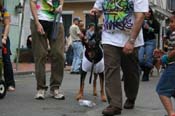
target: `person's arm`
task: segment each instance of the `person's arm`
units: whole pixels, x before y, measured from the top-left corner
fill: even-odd
[[[133,27],[131,31],[130,40],[128,41],[132,40],[135,41],[139,33],[142,26],[144,20],[144,16],[145,16],[143,12],[139,12],[141,13],[138,12],[136,13],[135,14],[135,21],[133,25]]]
[[[65,0],[60,0],[60,5],[62,5],[63,7],[64,1]]]
[[[132,30],[131,29],[131,34],[129,39],[127,43],[125,45],[123,49],[123,52],[127,54],[128,54],[132,53],[134,49],[134,45],[137,37],[139,33],[142,26],[144,20],[144,16],[145,16],[143,12],[135,12],[135,19]]]
[[[10,16],[6,17],[4,19],[4,24],[5,26],[3,35],[3,39],[7,39],[8,33],[9,35],[10,23]]]
[[[34,19],[35,24],[37,27],[37,31],[41,34],[45,34],[44,30],[42,26],[39,21],[37,14],[36,1],[37,0],[30,0],[30,6],[32,15]]]
[[[31,12],[33,16],[36,26],[39,22],[37,14],[37,10],[35,0],[30,0],[30,4]]]
[[[173,50],[172,51],[168,53],[168,59],[174,58],[175,56],[175,49]]]
[[[7,11],[4,15],[4,22],[3,20],[4,25],[5,25],[2,39],[2,43],[5,44],[6,44],[6,40],[7,40],[10,28],[10,20],[11,22],[10,17],[10,15]]]
[[[59,4],[58,8],[55,9],[55,11],[56,13],[61,12],[62,12],[64,3],[64,0],[59,0],[60,4]]]
[[[82,41],[82,38],[84,38],[84,34],[83,34],[78,26],[77,26],[76,30],[77,34]]]

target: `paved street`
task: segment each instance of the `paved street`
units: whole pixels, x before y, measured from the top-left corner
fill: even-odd
[[[92,94],[92,85],[88,85],[88,80],[89,76],[88,75],[86,80],[85,95],[85,99],[91,100],[95,102],[97,104],[95,107],[91,108],[84,107],[79,105],[77,101],[75,99],[76,93],[78,92],[79,86],[79,75],[70,75],[69,72],[65,72],[65,77],[63,81],[63,84],[61,89],[63,90],[67,100],[61,101],[53,99],[49,96],[49,90],[47,93],[47,98],[44,100],[36,100],[35,101],[34,96],[36,92],[35,88],[36,86],[36,82],[33,74],[21,75],[16,75],[16,92],[12,93],[8,93],[4,100],[0,100],[0,116],[102,116],[101,113],[102,109],[106,107],[108,103],[103,103],[100,101],[100,97],[93,97]],[[136,102],[136,106],[134,110],[126,110],[124,109],[121,116],[162,116],[166,113],[161,104],[156,93],[155,92],[155,87],[157,83],[159,77],[153,76],[149,82],[141,82],[140,84],[140,88],[138,98]],[[48,72],[47,77],[50,77]],[[48,79],[47,83],[48,81],[49,83],[49,78]]]

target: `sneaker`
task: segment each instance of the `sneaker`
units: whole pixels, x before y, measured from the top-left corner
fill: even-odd
[[[105,108],[102,112],[103,115],[108,116],[112,116],[121,114],[121,109],[116,107],[114,107],[110,105],[109,106]]]
[[[8,91],[12,92],[15,91],[15,87],[11,86],[9,86],[7,90]]]
[[[127,99],[124,105],[124,108],[127,109],[133,109],[135,104],[135,100],[131,100]]]
[[[45,98],[45,90],[38,90],[36,95],[35,98],[36,99],[41,99],[41,100]]]
[[[61,93],[60,93],[58,89],[54,89],[56,90],[50,92],[52,97],[59,100],[64,100],[65,98],[65,96]]]

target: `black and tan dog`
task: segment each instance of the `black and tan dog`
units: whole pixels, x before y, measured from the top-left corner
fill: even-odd
[[[101,37],[101,32],[98,28],[98,33],[95,33],[89,40],[85,42],[85,40],[83,43],[85,47],[83,54],[82,67],[80,81],[80,89],[78,95],[76,97],[77,100],[82,99],[83,99],[84,87],[84,83],[87,72],[91,72],[89,83],[91,83],[91,79],[93,74],[94,74],[93,89],[93,95],[96,96],[97,96],[97,92],[96,85],[97,78],[99,75],[101,91],[101,100],[104,102],[106,102],[106,97],[104,91],[104,65],[103,52],[102,47],[100,43]]]

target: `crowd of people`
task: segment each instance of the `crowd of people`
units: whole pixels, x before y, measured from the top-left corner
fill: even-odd
[[[124,90],[126,97],[124,105],[124,109],[133,109],[135,106],[135,102],[138,94],[140,77],[143,70],[142,81],[149,81],[149,74],[153,67],[153,55],[157,42],[156,34],[159,34],[160,25],[154,16],[153,10],[149,6],[148,0],[133,0],[119,1],[107,0],[109,1],[101,0],[96,0],[93,7],[90,11],[90,15],[99,17],[103,15],[103,26],[101,38],[102,38],[101,42],[103,47],[104,56],[105,78],[105,87],[107,99],[109,105],[102,111],[102,115],[109,116],[117,115],[121,114],[123,108],[121,80],[120,72],[122,68],[123,76]],[[37,92],[35,98],[38,99],[45,99],[45,94],[48,88],[46,84],[45,64],[47,60],[48,48],[48,43],[50,47],[51,68],[50,87],[50,92],[53,98],[61,100],[65,99],[65,96],[60,91],[61,84],[64,77],[65,48],[64,29],[63,23],[64,19],[61,18],[57,19],[58,15],[60,15],[63,9],[64,0],[30,0],[30,5],[32,16],[30,25],[31,31],[32,45],[29,41],[28,47],[32,49],[34,57],[35,65],[36,88]],[[167,53],[160,58],[162,64],[166,66],[158,84],[156,89],[161,101],[169,116],[175,116],[175,112],[170,98],[175,96],[175,70],[175,13],[170,18],[169,29],[169,33],[165,40],[166,40],[168,45],[167,49]],[[70,74],[81,74],[81,65],[83,54],[83,48],[84,50],[83,42],[92,37],[96,31],[94,21],[89,24],[87,29],[84,28],[84,22],[78,17],[73,18],[73,23],[70,27],[69,32],[69,36],[66,41],[67,45],[66,52],[66,62],[71,66],[71,70]],[[8,36],[10,23],[10,15],[4,7],[1,0],[0,1],[0,20],[4,26],[2,38],[3,47],[7,49],[7,52],[2,51],[4,67],[4,76],[6,85],[9,91],[15,91],[15,83],[13,75],[12,65],[10,59],[10,41]],[[57,36],[53,40],[53,33],[55,29],[53,25],[55,20],[57,23]]]

